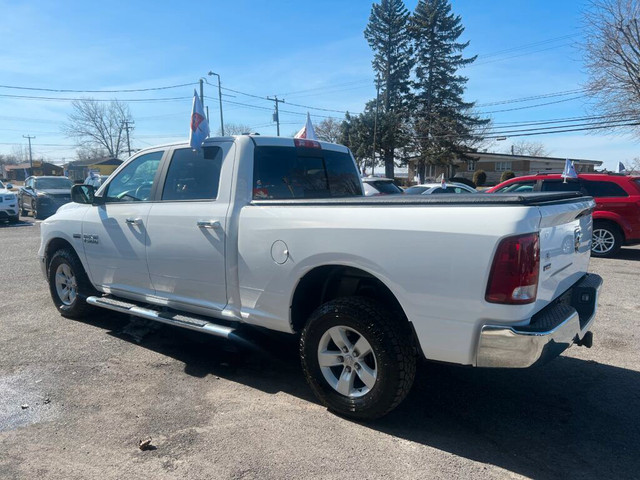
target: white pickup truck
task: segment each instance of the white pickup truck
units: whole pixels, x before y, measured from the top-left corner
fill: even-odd
[[[89,315],[93,308],[100,307],[232,339],[239,335],[241,324],[300,335],[300,352],[304,373],[313,391],[324,404],[339,414],[362,419],[381,417],[400,403],[412,387],[418,354],[430,360],[482,367],[528,367],[555,356],[572,344],[590,346],[601,277],[586,273],[590,257],[593,199],[576,193],[364,197],[356,166],[347,147],[321,142],[247,135],[207,139],[198,152],[184,143],[142,150],[122,165],[96,192],[90,185],[74,185],[71,202],[42,223],[39,259],[55,305],[63,316],[75,318]]]

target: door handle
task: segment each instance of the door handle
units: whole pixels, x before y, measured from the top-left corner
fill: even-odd
[[[141,225],[142,223],[142,219],[140,218],[126,218],[125,223],[131,225]]]
[[[197,221],[197,225],[199,228],[214,229],[220,229],[221,225],[219,221],[215,221],[211,220],[209,221]]]

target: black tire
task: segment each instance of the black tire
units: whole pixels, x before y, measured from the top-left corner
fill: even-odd
[[[399,405],[409,392],[414,381],[416,366],[416,356],[408,323],[399,315],[393,315],[383,306],[362,296],[337,299],[321,305],[310,317],[301,335],[300,352],[304,374],[313,391],[322,403],[332,411],[343,416],[361,420],[375,419],[383,416]],[[324,351],[342,361],[340,365],[320,367],[319,349],[327,340],[327,335],[332,338],[329,331],[346,331],[349,341],[353,341],[344,356],[340,355],[337,344],[330,339],[328,346],[323,346]],[[340,393],[327,379],[342,381],[344,374],[355,377],[350,384],[351,395]],[[354,351],[360,337],[364,337],[371,350],[371,354],[359,356]],[[365,368],[377,374],[372,384],[370,376],[368,386],[364,382]]]
[[[65,248],[55,252],[49,264],[48,271],[48,277],[50,293],[53,301],[56,307],[62,316],[69,318],[80,318],[85,316],[95,308],[86,303],[86,297],[98,294],[91,284],[81,263],[74,251]],[[75,294],[67,296],[62,295],[56,281],[56,275],[60,273],[64,275],[64,271],[71,272],[73,281],[67,283],[69,290],[75,291]]]
[[[24,203],[21,199],[19,202],[18,208],[19,206],[20,215],[25,216],[29,215],[28,214],[27,210],[24,207]]]
[[[17,215],[13,216],[10,216],[8,221],[9,221],[10,224],[14,224],[19,222],[19,216]]]
[[[592,256],[604,258],[610,257],[618,253],[624,241],[620,228],[615,223],[604,221],[595,221],[593,227],[593,232],[591,252]]]
[[[39,216],[37,208],[37,201],[33,200],[31,203],[32,213],[34,219],[39,219]]]

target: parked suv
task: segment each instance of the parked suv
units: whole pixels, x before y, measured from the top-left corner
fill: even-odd
[[[640,243],[640,177],[608,173],[610,174],[579,174],[579,178],[564,180],[560,174],[542,174],[512,178],[488,190],[487,193],[546,192],[569,191],[578,191],[591,196],[596,200],[596,207],[593,216],[593,226],[592,256],[607,257],[614,255],[624,245],[631,245]]]
[[[73,184],[67,177],[55,176],[31,176],[26,179],[24,186],[19,189],[18,196],[19,209],[22,216],[26,216],[30,211],[35,219],[43,219],[55,213],[60,206],[71,201],[71,188]]]

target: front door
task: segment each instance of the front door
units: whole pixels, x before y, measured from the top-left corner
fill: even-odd
[[[146,258],[146,250],[149,240],[147,229],[147,221],[157,183],[156,178],[164,151],[156,151],[143,154],[131,161],[110,180],[99,192],[105,200],[103,205],[92,206],[84,217],[82,233],[83,242],[90,275],[93,282],[107,292],[131,298],[138,298],[153,294]]]
[[[225,256],[227,228],[227,212],[230,202],[234,147],[232,142],[221,142],[215,146],[206,146],[197,152],[187,148],[177,148],[171,152],[171,160],[161,177],[162,191],[160,200],[152,205],[147,226],[149,241],[147,251],[150,277],[157,296],[166,299],[169,306],[198,313],[213,314],[223,309],[227,302]]]

